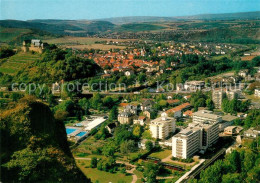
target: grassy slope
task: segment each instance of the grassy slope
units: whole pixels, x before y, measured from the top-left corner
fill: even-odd
[[[35,61],[40,58],[40,54],[23,53],[21,52],[11,57],[5,62],[0,66],[0,72],[7,74],[12,75],[16,74],[17,72],[25,67],[29,64],[33,63]]]

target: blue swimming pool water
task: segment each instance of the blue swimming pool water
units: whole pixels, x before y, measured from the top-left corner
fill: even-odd
[[[85,132],[80,132],[80,133],[75,136],[77,136],[81,137],[87,133]]]
[[[68,135],[74,132],[75,130],[76,132],[76,129],[68,128],[66,128],[66,131],[67,135]]]

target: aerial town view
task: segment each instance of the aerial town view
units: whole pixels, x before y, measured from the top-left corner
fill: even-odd
[[[0,183],[260,183],[260,0],[105,0],[0,0]]]

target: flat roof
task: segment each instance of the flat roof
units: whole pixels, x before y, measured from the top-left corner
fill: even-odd
[[[223,117],[222,115],[222,120],[225,121],[232,121],[238,118],[237,116],[229,115],[224,115]]]
[[[96,127],[105,121],[107,120],[103,118],[98,118],[96,119],[95,119],[92,121],[84,125],[85,126],[85,130],[89,130],[89,131]]]
[[[212,111],[205,110],[202,110],[198,111],[194,113],[193,112],[193,116],[205,117],[206,118],[217,119],[221,117],[221,116],[215,114],[214,115]]]

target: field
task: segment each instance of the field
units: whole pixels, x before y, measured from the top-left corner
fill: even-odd
[[[127,183],[132,181],[132,175],[128,174],[123,174],[118,172],[116,173],[111,173],[103,171],[98,170],[95,168],[90,168],[90,161],[86,160],[77,160],[76,162],[78,166],[81,170],[87,177],[91,179],[92,183],[93,182],[99,181],[99,183],[107,183],[109,182],[116,183],[120,181],[122,181],[127,182]]]
[[[40,58],[40,55],[35,53],[36,54],[28,53],[23,53],[21,52],[11,57],[6,61],[2,64],[0,66],[0,72],[7,74],[12,75],[16,74],[17,72],[25,67],[29,64],[34,62],[35,61]]]
[[[124,49],[126,47],[122,46],[112,45],[108,45],[105,43],[110,41],[115,42],[119,42],[117,43],[123,42],[134,41],[134,39],[111,39],[99,38],[81,37],[74,37],[66,36],[66,37],[51,39],[43,40],[43,42],[46,42],[50,44],[55,44],[66,47],[67,48],[86,49],[99,49],[103,50],[116,49],[116,48],[120,49]]]
[[[123,49],[127,48],[123,46],[112,45],[96,44],[92,44],[90,45],[68,45],[64,47],[68,48],[72,48],[81,50],[86,49],[99,49],[103,50],[118,49]]]
[[[63,45],[70,44],[95,44],[96,42],[109,41],[120,42],[133,41],[136,39],[113,39],[99,38],[83,37],[76,37],[66,36],[64,37],[52,39],[43,40],[43,42],[46,42],[50,44],[65,44]]]
[[[0,42],[8,42],[13,40],[18,36],[22,34],[26,34],[31,32],[32,31],[28,29],[12,28],[6,28],[0,27]]]

